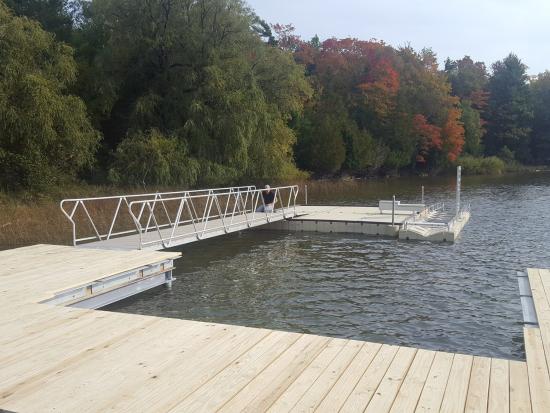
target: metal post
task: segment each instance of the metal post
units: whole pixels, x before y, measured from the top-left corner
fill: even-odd
[[[308,187],[309,186],[305,185],[305,205],[309,204],[308,203]]]
[[[461,185],[461,166],[458,166],[457,169],[456,191],[456,214],[458,214],[460,210],[460,205]]]
[[[395,195],[393,195],[392,202],[392,226],[394,226],[395,222]]]
[[[423,205],[424,201],[424,185],[422,185],[422,202],[421,202]]]

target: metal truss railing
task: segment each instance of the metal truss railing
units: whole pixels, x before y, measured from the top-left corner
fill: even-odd
[[[204,194],[198,194],[186,193],[180,196],[162,199],[162,203],[169,204],[175,213],[172,220],[167,223],[162,224],[158,218],[158,210],[157,206],[161,201],[157,199],[136,200],[129,203],[129,211],[139,235],[139,248],[161,245],[166,248],[183,243],[183,239],[189,240],[200,240],[209,236],[213,233],[226,233],[239,229],[248,228],[276,220],[293,217],[296,213],[296,201],[299,189],[296,185],[271,188],[274,193],[274,204],[272,210],[266,207],[262,194],[263,190],[257,189],[233,189],[222,192],[215,191]]]
[[[137,201],[153,201],[155,206],[161,208],[167,222],[161,225],[166,227],[172,224],[169,212],[165,202],[166,198],[193,196],[207,196],[218,193],[227,193],[231,194],[240,192],[255,190],[256,186],[243,186],[239,187],[232,187],[197,190],[162,192],[115,196],[80,198],[65,199],[60,202],[60,209],[70,222],[72,227],[72,241],[74,245],[90,241],[104,241],[115,237],[138,233],[141,229],[133,227],[134,218],[130,213],[131,219],[128,215],[131,203]],[[99,220],[107,221],[107,229],[100,229]],[[84,226],[91,231],[92,235],[84,236],[78,235],[85,231]],[[150,228],[152,216],[145,225],[145,231]],[[121,225],[126,228],[120,230],[115,228]],[[126,212],[127,223],[123,221]],[[105,209],[115,209],[106,213]],[[95,213],[99,207],[101,213]],[[128,222],[132,227],[128,229]],[[76,219],[78,214],[81,219]]]

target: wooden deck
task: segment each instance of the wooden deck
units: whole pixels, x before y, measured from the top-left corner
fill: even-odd
[[[350,340],[227,325],[53,306],[38,303],[63,289],[177,256],[173,253],[138,251],[110,251],[57,246],[39,245],[0,252],[0,408],[17,412],[99,412],[114,411],[143,412],[245,411],[254,412],[318,411],[417,412],[550,412],[549,350],[550,346],[550,274],[547,270],[529,270],[541,328],[525,329],[527,363]]]

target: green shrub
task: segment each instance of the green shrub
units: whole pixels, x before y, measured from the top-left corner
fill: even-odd
[[[495,175],[502,174],[506,168],[505,162],[499,158],[494,156],[484,158],[482,157],[475,157],[468,155],[458,158],[457,164],[462,166],[464,174],[469,175]]]

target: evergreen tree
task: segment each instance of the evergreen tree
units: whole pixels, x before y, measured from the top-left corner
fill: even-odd
[[[493,71],[488,84],[489,96],[487,114],[487,132],[484,142],[486,155],[497,155],[505,148],[511,151],[517,160],[527,162],[531,160],[529,142],[533,117],[533,112],[528,83],[527,68],[516,55],[510,54],[504,59],[493,64]]]
[[[533,98],[534,115],[532,137],[532,149],[534,156],[534,160],[539,163],[550,164],[550,75],[550,70],[539,74],[531,84],[531,90]]]

